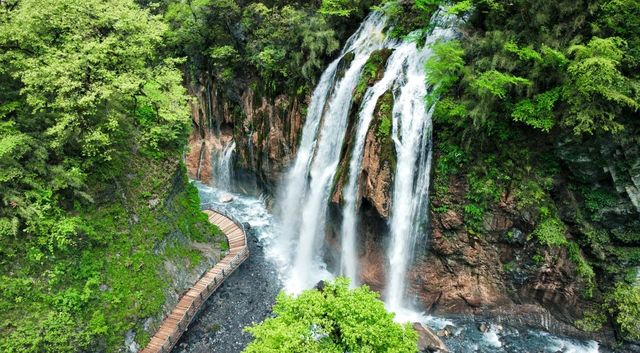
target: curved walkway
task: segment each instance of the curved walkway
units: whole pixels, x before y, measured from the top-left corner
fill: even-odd
[[[209,210],[205,210],[210,222],[219,227],[228,239],[229,251],[226,256],[200,278],[180,300],[169,315],[165,318],[161,326],[141,353],[169,353],[180,337],[187,329],[196,314],[209,297],[235,269],[239,267],[249,255],[246,238],[246,231],[242,225],[223,213]]]

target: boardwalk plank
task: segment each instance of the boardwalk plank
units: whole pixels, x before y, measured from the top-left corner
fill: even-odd
[[[208,217],[209,222],[217,226],[226,236],[229,244],[230,250],[224,258],[208,271],[185,293],[171,312],[165,318],[161,326],[141,353],[160,353],[163,346],[166,353],[171,350],[182,334],[187,328],[189,322],[204,303],[208,296],[209,290],[213,291],[217,289],[227,276],[234,272],[237,267],[249,256],[246,246],[246,236],[243,229],[225,215],[209,210],[203,210]],[[225,277],[221,276],[224,270]],[[170,335],[171,341],[167,340]]]

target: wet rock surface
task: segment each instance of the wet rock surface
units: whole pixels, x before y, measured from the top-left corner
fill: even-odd
[[[420,323],[413,323],[413,328],[417,332],[419,337],[418,344],[418,348],[419,352],[434,352],[445,353],[449,352],[445,345],[442,341],[433,330],[426,326]]]
[[[253,338],[242,329],[254,323],[262,321],[271,314],[271,310],[281,286],[275,268],[265,257],[261,246],[253,236],[249,235],[249,242],[250,256],[224,283],[207,301],[205,305],[173,350],[172,353],[230,353],[241,352]]]

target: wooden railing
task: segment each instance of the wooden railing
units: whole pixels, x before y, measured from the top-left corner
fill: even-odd
[[[226,256],[200,278],[181,298],[170,314],[165,317],[161,326],[141,353],[169,353],[185,331],[204,303],[209,297],[224,281],[236,269],[249,257],[249,251],[247,246],[246,231],[244,225],[221,211],[205,210],[209,217],[209,221],[220,228],[227,238],[229,245],[229,251]]]

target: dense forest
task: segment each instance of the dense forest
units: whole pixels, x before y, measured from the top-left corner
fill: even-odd
[[[323,70],[370,11],[382,11],[389,19],[389,33],[399,40],[422,42],[434,27],[430,20],[437,10],[458,21],[457,38],[430,44],[434,55],[425,63],[426,81],[434,87],[425,98],[434,112],[434,171],[430,206],[435,218],[453,211],[462,215],[465,231],[481,243],[492,214],[503,213],[517,221],[525,235],[505,232],[502,242],[525,249],[527,256],[502,264],[506,277],[540,268],[562,257],[570,260],[580,285],[583,316],[571,324],[588,333],[613,329],[618,344],[640,342],[640,190],[640,2],[636,0],[462,0],[337,0],[293,1],[195,0],[0,0],[0,351],[11,353],[44,352],[115,352],[123,348],[128,332],[137,331],[136,342],[143,347],[149,340],[149,318],[161,318],[166,307],[189,283],[179,279],[192,272],[192,280],[211,262],[196,246],[207,242],[218,253],[229,245],[201,211],[197,190],[189,183],[184,162],[190,131],[201,128],[193,116],[194,99],[188,89],[205,75],[213,81],[235,119],[245,119],[240,103],[242,90],[250,88],[260,97],[288,97],[288,102],[306,102]],[[282,316],[248,330],[258,339],[246,351],[267,352],[269,330],[296,325],[295,300],[282,294],[278,300]],[[347,293],[346,285],[338,280],[333,290],[365,304],[386,326],[403,333],[366,288]],[[367,62],[354,99],[376,80],[389,54],[380,51]],[[377,135],[389,145],[390,117],[382,109]],[[232,127],[238,134],[263,128],[240,122]],[[408,342],[395,336],[380,344],[381,350]],[[301,303],[322,300],[309,293],[298,298]]]

